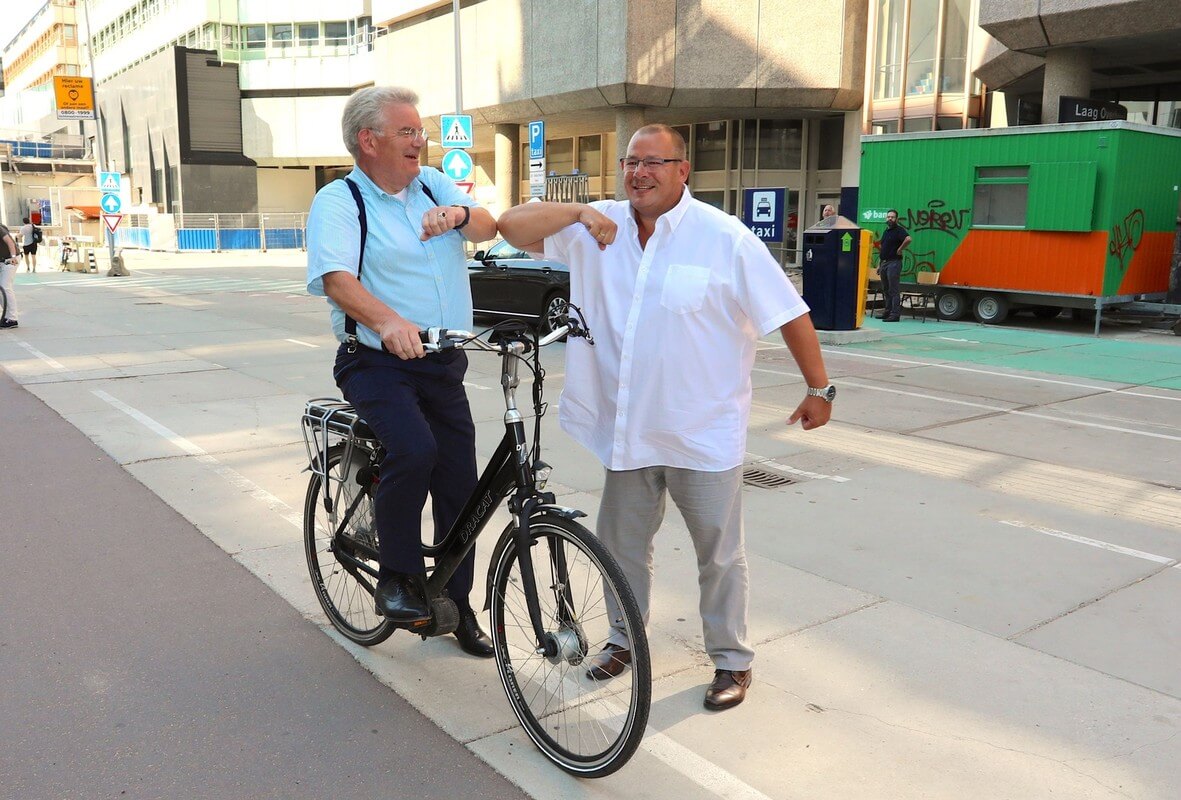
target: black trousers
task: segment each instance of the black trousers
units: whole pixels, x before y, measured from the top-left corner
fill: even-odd
[[[901,304],[900,281],[903,260],[899,259],[881,260],[879,267],[885,310],[882,318],[899,318],[901,313]]]
[[[462,380],[467,368],[467,355],[459,350],[408,360],[361,346],[351,355],[343,344],[337,354],[334,377],[346,400],[352,404],[377,435],[386,450],[374,501],[380,553],[380,581],[393,572],[421,574],[426,570],[421,548],[421,516],[428,494],[431,498],[436,542],[442,540],[474,490],[477,480],[474,425]],[[463,609],[467,606],[474,579],[474,548],[447,584],[448,595]]]

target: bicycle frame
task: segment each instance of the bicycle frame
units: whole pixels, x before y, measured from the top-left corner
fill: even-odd
[[[440,597],[446,584],[472,549],[494,512],[506,499],[515,521],[515,541],[521,573],[522,587],[539,650],[549,651],[554,645],[552,637],[547,637],[538,600],[530,544],[530,519],[541,506],[553,506],[554,496],[538,489],[522,416],[516,405],[515,392],[519,384],[518,368],[525,351],[524,343],[516,340],[493,346],[458,330],[450,333],[481,349],[497,352],[502,356],[501,383],[505,396],[504,435],[478,480],[474,490],[442,542],[423,546],[423,554],[434,559],[434,567],[427,581],[427,597]],[[344,460],[350,464],[358,438],[358,418],[348,405],[338,401],[322,400],[310,401],[304,416],[305,440],[312,468],[320,472],[326,510],[331,511],[338,501],[341,487],[331,493],[326,456],[330,435],[339,436],[345,445]],[[378,572],[365,561],[379,559],[376,548],[348,536],[347,547],[340,547],[347,526],[366,494],[363,490],[343,513],[333,536],[335,557],[358,581],[368,586],[358,573],[363,572],[376,581]],[[564,594],[564,607],[571,605],[564,554],[560,550],[550,552],[559,587]],[[538,345],[561,338],[569,328],[561,326]],[[348,468],[339,484],[354,477]],[[367,455],[378,449],[362,446]],[[352,551],[360,552],[365,558],[358,558]]]

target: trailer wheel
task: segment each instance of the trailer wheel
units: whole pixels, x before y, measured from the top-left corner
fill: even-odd
[[[1045,320],[1054,319],[1060,315],[1062,309],[1056,306],[1043,306],[1035,306],[1032,310],[1033,315],[1038,319]]]
[[[986,324],[999,324],[1007,318],[1009,310],[1009,303],[1003,296],[992,294],[983,294],[976,300],[973,311],[977,321]]]
[[[936,308],[938,317],[947,320],[959,320],[967,313],[968,307],[967,299],[963,293],[957,290],[946,290],[938,293],[936,299]]]

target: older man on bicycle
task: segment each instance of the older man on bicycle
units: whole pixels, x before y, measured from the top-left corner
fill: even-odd
[[[346,104],[342,122],[344,140],[357,165],[345,181],[333,181],[315,195],[308,221],[308,291],[328,297],[334,332],[341,344],[333,371],[338,387],[379,437],[387,452],[374,499],[381,560],[375,599],[379,613],[407,628],[427,624],[432,616],[424,591],[425,566],[421,550],[421,514],[430,494],[437,541],[445,535],[475,487],[476,477],[474,425],[463,384],[468,359],[462,350],[425,354],[418,334],[430,326],[470,329],[473,313],[462,238],[483,242],[496,236],[496,221],[436,169],[420,165],[420,155],[426,139],[413,90],[393,87],[370,87],[356,92]],[[492,644],[479,626],[468,598],[474,580],[474,552],[446,586],[461,615],[456,635],[464,652],[481,657],[492,657]]]

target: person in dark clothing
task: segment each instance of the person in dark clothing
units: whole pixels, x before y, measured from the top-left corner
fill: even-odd
[[[890,209],[886,216],[887,227],[878,242],[880,250],[880,262],[879,269],[885,306],[883,322],[896,322],[900,320],[901,308],[900,282],[902,263],[902,251],[909,246],[912,240],[907,230],[898,224],[898,212],[894,209]]]

